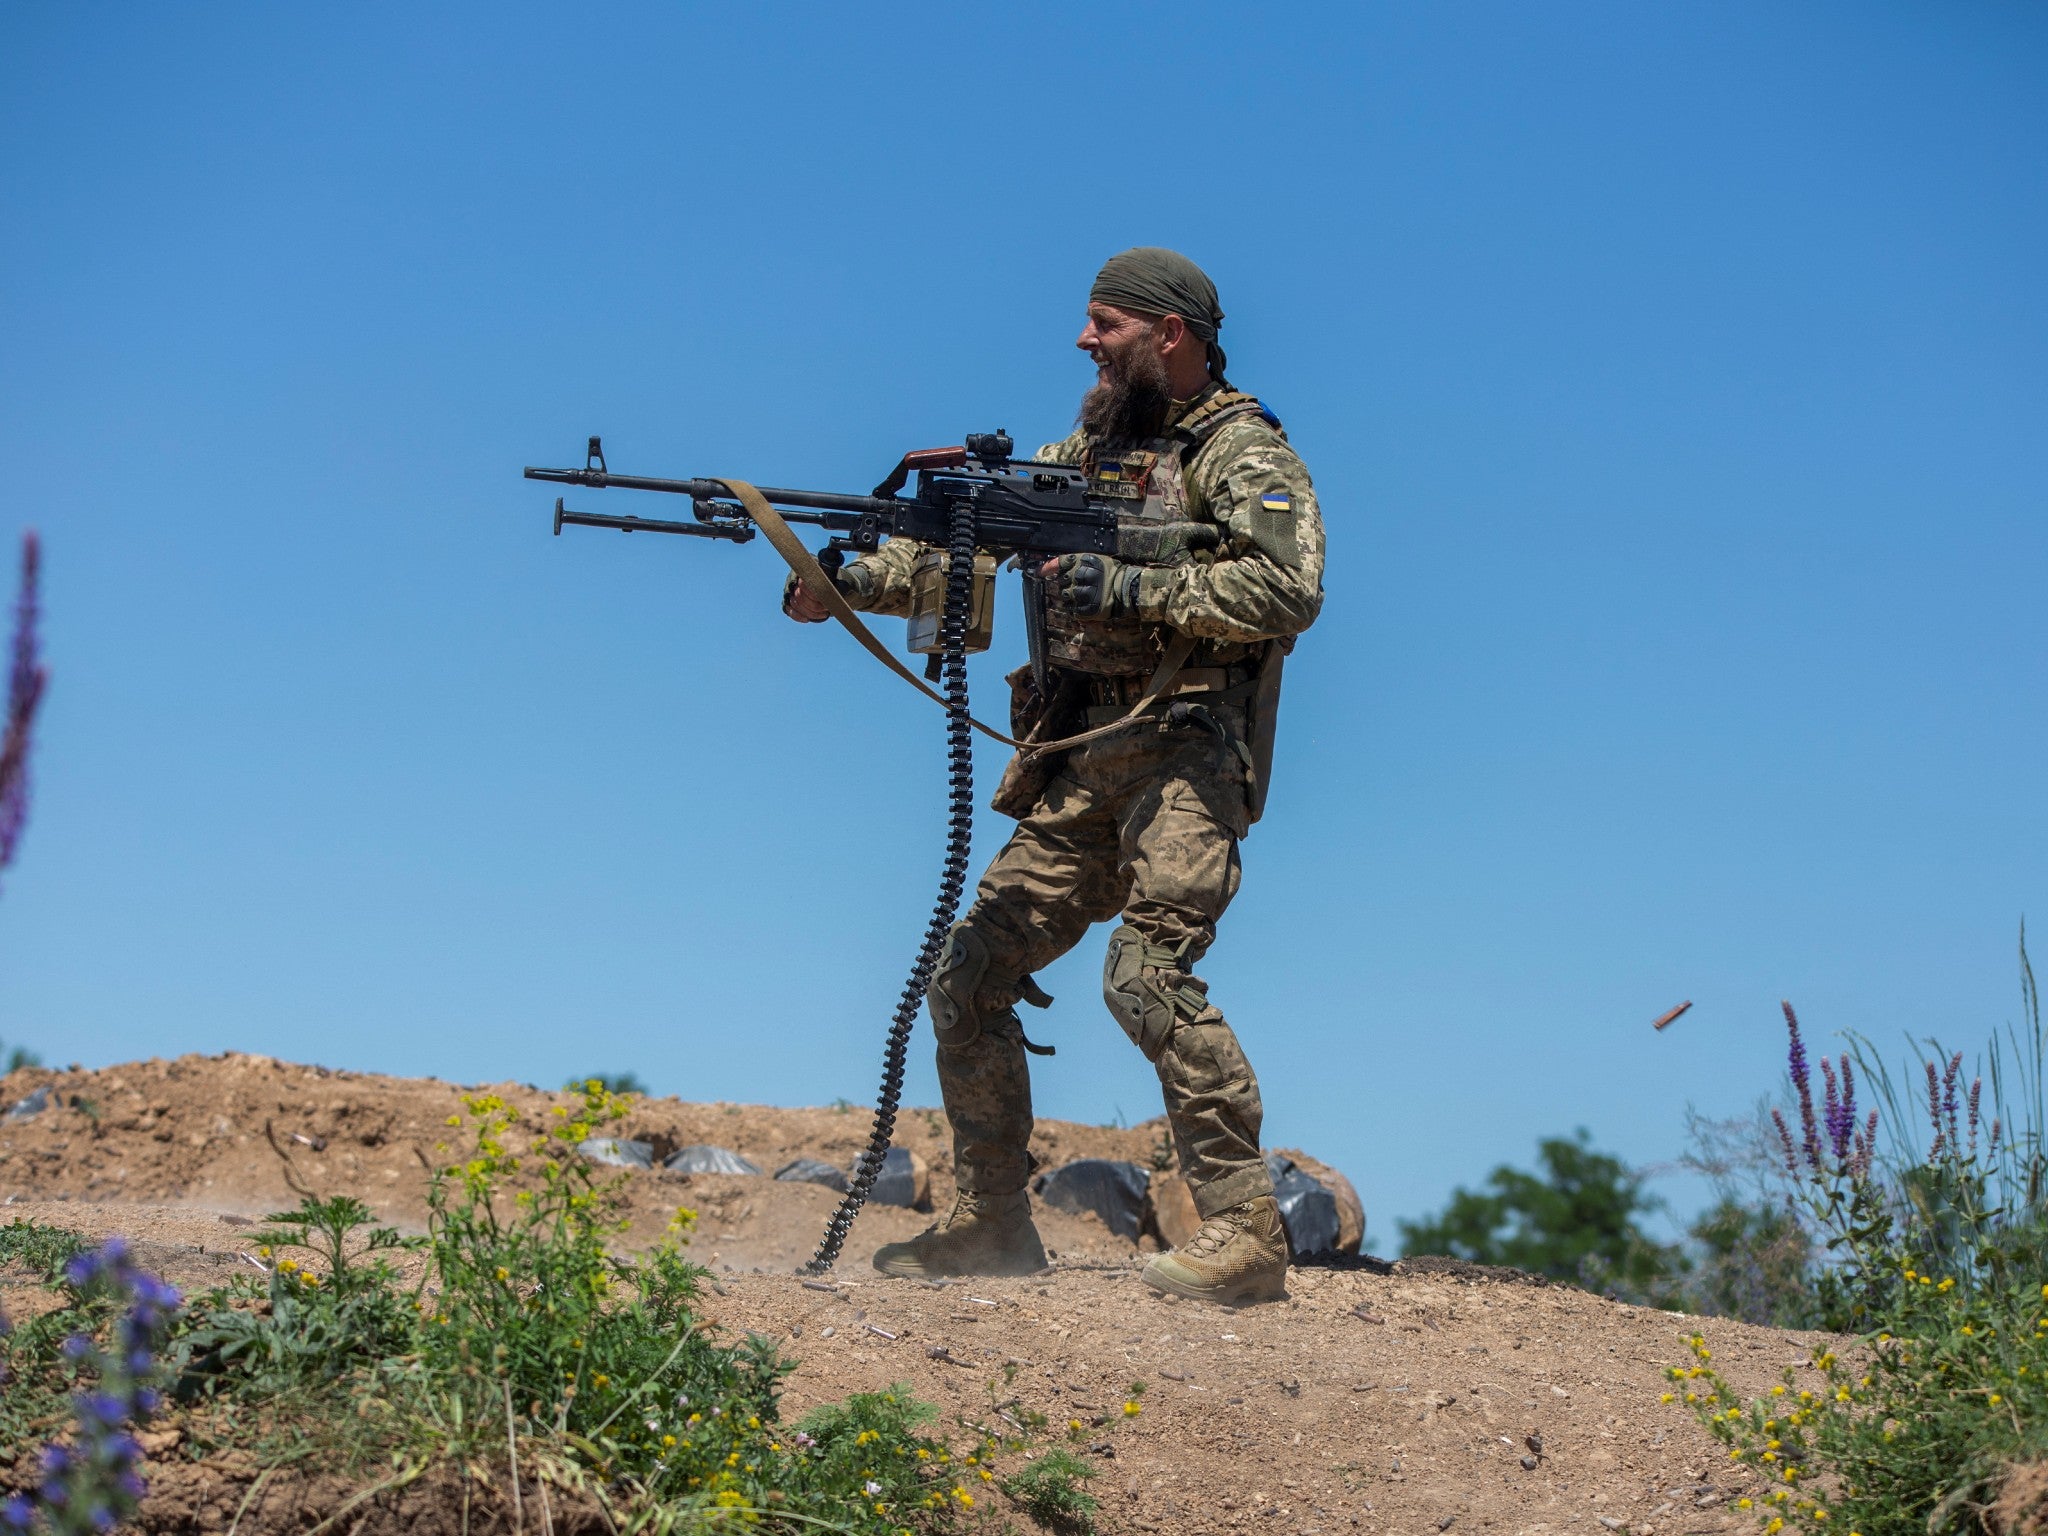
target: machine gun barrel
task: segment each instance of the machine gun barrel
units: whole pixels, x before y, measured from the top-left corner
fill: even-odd
[[[524,469],[524,478],[601,489],[610,487],[685,495],[696,501],[731,500],[733,492],[721,481],[710,479],[669,479],[618,474],[591,468],[545,468],[529,466]],[[761,494],[774,506],[843,513],[851,516],[876,515],[886,518],[906,504],[899,498],[760,487]],[[814,518],[792,519],[830,527],[843,526],[837,522]]]

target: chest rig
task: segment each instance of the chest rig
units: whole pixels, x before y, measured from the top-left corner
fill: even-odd
[[[1119,503],[1116,558],[1127,563],[1163,568],[1213,560],[1226,532],[1187,486],[1186,470],[1220,426],[1231,420],[1263,411],[1256,398],[1224,389],[1202,401],[1158,438],[1128,450],[1090,446],[1081,461],[1091,493]],[[1055,666],[1089,674],[1123,676],[1149,673],[1165,650],[1164,627],[1135,617],[1082,617],[1056,601],[1048,605],[1046,617],[1047,659]]]

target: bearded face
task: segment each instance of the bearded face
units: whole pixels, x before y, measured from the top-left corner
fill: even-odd
[[[1078,416],[1079,425],[1093,438],[1109,446],[1133,446],[1156,437],[1163,430],[1172,399],[1168,370],[1155,343],[1155,325],[1132,326],[1128,335],[1103,339],[1100,347],[1098,380],[1083,397]]]

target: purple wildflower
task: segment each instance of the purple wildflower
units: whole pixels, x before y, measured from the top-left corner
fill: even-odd
[[[1928,1157],[1930,1163],[1940,1158],[1945,1141],[1940,1106],[1940,1093],[1938,1071],[1932,1061],[1924,1063],[1928,1089],[1928,1108],[1935,1135]]]
[[[47,670],[40,664],[37,630],[38,609],[39,543],[32,530],[23,537],[21,578],[12,643],[4,733],[0,733],[0,869],[12,862],[26,820],[29,796],[29,756],[34,718],[47,686]]]
[[[1855,1114],[1849,1075],[1848,1057],[1842,1057],[1839,1080],[1834,1063],[1824,1056],[1821,1062],[1825,1084],[1824,1124],[1829,1148],[1838,1166],[1846,1159],[1855,1124]]]
[[[1795,1012],[1788,1000],[1781,1004],[1787,1022],[1790,1041],[1788,1056],[1788,1069],[1798,1099],[1804,1137],[1803,1148],[1809,1166],[1817,1173],[1821,1168],[1821,1143],[1814,1110],[1808,1061]]]
[[[111,1429],[119,1424],[125,1416],[126,1404],[111,1394],[103,1391],[78,1395],[74,1400],[74,1410],[82,1423]]]
[[[1781,1112],[1774,1107],[1771,1112],[1772,1119],[1777,1129],[1782,1145],[1788,1175],[1797,1175],[1797,1153],[1788,1128]]]
[[[1967,1098],[1967,1119],[1969,1150],[1974,1155],[1978,1138],[1982,1081],[1979,1077],[1973,1079]]]
[[[1866,1178],[1874,1158],[1878,1117],[1878,1110],[1872,1109],[1868,1114],[1864,1127],[1855,1138],[1849,1170],[1852,1178],[1859,1181]]]
[[[1991,1123],[1988,1147],[1988,1151],[1992,1154],[1996,1153],[2000,1145],[2002,1133],[2002,1120],[1995,1116]]]
[[[1942,1109],[1949,1142],[1952,1150],[1960,1149],[1962,1139],[1959,1133],[1957,1110],[1958,1106],[1957,1084],[1963,1052],[1957,1051],[1952,1055],[1943,1075],[1943,1094]]]
[[[0,1523],[19,1531],[28,1531],[34,1511],[25,1495],[16,1494],[8,1498],[0,1507]]]
[[[66,1268],[66,1278],[75,1286],[122,1299],[127,1306],[113,1327],[119,1347],[108,1351],[85,1334],[74,1335],[61,1346],[66,1356],[97,1372],[97,1386],[72,1398],[76,1429],[71,1446],[52,1444],[42,1450],[39,1485],[24,1497],[20,1510],[11,1504],[0,1510],[0,1522],[27,1530],[40,1510],[53,1516],[49,1523],[62,1532],[111,1531],[136,1508],[145,1486],[136,1469],[143,1458],[141,1446],[123,1427],[158,1406],[159,1396],[145,1384],[155,1368],[154,1355],[179,1300],[175,1290],[134,1268],[124,1243],[113,1238],[96,1251],[75,1256]]]

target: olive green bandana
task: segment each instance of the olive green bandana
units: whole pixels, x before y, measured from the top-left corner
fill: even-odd
[[[1090,291],[1089,300],[1153,315],[1180,315],[1191,333],[1207,345],[1212,375],[1221,381],[1228,360],[1217,338],[1223,316],[1214,282],[1193,262],[1176,251],[1155,247],[1138,247],[1116,254],[1101,268]]]

